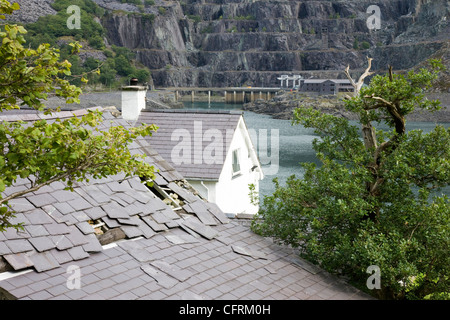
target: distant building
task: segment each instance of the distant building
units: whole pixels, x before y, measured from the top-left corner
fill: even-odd
[[[304,79],[300,76],[290,76],[284,75],[278,78],[281,82],[281,88],[286,89],[295,89],[301,92],[313,92],[317,93],[321,95],[325,95],[336,94],[342,92],[354,92],[354,88],[349,80],[345,79]],[[292,81],[291,84],[293,86],[290,86],[290,81]]]
[[[340,92],[354,92],[354,88],[349,80],[345,79],[308,79],[303,81],[300,87],[298,88],[300,92],[316,92],[322,95],[336,94]]]

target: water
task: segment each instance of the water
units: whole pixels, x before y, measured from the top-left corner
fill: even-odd
[[[295,175],[302,178],[304,172],[303,168],[299,164],[303,162],[312,162],[319,163],[312,148],[312,141],[317,138],[312,129],[307,129],[300,125],[292,126],[291,120],[286,120],[274,119],[270,116],[244,111],[244,118],[249,130],[253,129],[258,133],[260,129],[267,129],[268,133],[268,143],[270,149],[270,135],[271,129],[276,129],[279,133],[279,167],[275,175],[271,174],[273,168],[268,165],[263,166],[263,170],[265,177],[260,183],[260,196],[269,195],[274,192],[273,178],[277,177],[282,185],[290,175]],[[225,110],[238,110],[242,111],[242,105],[237,105],[221,103],[211,103],[209,106],[207,102],[197,102],[195,103],[185,103],[185,108],[190,109]],[[431,122],[407,122],[407,130],[421,129],[425,132],[429,132],[434,128],[436,124]],[[450,195],[450,186],[442,190],[445,194]],[[449,127],[450,123],[445,123],[444,126]]]

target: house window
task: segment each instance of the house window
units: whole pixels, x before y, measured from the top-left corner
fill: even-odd
[[[240,168],[239,155],[239,151],[241,150],[237,149],[233,151],[232,166],[232,171],[233,175],[237,175],[240,174]]]

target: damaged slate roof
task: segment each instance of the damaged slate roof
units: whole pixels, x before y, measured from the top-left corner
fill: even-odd
[[[219,131],[223,138],[223,144],[221,140],[223,151],[222,155],[227,155],[234,133],[242,116],[242,112],[225,110],[204,111],[169,109],[170,110],[142,111],[137,123],[157,124],[159,128],[157,132],[150,137],[146,137],[146,139],[158,153],[180,172],[187,179],[192,178],[208,180],[218,180],[223,168],[223,164],[212,164],[205,167],[204,162],[196,163],[195,159],[202,159],[203,147],[212,143],[217,143],[217,141],[212,142],[208,141],[202,141],[205,134],[209,130]],[[172,152],[175,148],[187,150],[191,150],[190,159],[192,160],[179,164],[175,164],[172,160]],[[184,137],[184,132],[188,137]],[[203,142],[203,146],[199,145]]]
[[[239,220],[229,220],[218,207],[201,199],[180,174],[171,166],[143,139],[137,139],[129,148],[135,152],[148,154],[147,160],[158,169],[153,187],[147,188],[138,177],[126,178],[119,175],[75,185],[74,192],[65,191],[63,183],[57,182],[9,202],[17,213],[14,222],[24,222],[24,231],[10,229],[0,234],[0,268],[7,266],[9,271],[0,273],[0,299],[249,299],[366,299],[370,297],[303,260],[291,249],[274,244],[271,240],[256,235]],[[112,125],[131,125],[104,109],[104,129]],[[35,121],[41,114],[16,114],[1,116],[0,120],[18,120]],[[72,288],[68,283],[72,266],[80,269],[80,287]],[[27,179],[20,179],[14,186],[5,190],[5,195],[24,188],[31,182]],[[82,116],[88,110],[76,110],[75,115]],[[55,116],[68,117],[73,113],[61,113]]]
[[[63,190],[66,186],[60,182],[55,182],[36,191],[9,201],[11,208],[17,212],[13,222],[24,223],[24,230],[9,229],[0,235],[0,254],[15,271],[31,267],[40,272],[57,268],[60,264],[89,257],[89,253],[102,251],[101,240],[109,237],[133,238],[141,236],[149,239],[157,232],[182,225],[191,229],[202,228],[193,221],[183,221],[181,212],[190,213],[195,217],[197,211],[201,224],[212,225],[229,221],[224,214],[213,204],[202,201],[187,184],[181,175],[154,151],[142,137],[130,145],[130,150],[134,153],[147,153],[146,160],[157,169],[152,190],[144,185],[138,177],[125,179],[123,174],[76,185],[73,192]],[[105,112],[104,122],[99,129],[105,129],[109,126],[130,125],[123,120],[114,118],[111,113]],[[19,179],[14,186],[5,190],[5,196],[28,187],[32,182],[28,179]],[[17,114],[8,116],[30,122],[47,116],[34,113]],[[71,112],[61,112],[55,115],[62,117],[73,116]],[[77,110],[74,115],[80,116],[88,110]],[[111,230],[115,230],[114,234],[105,234]],[[161,200],[167,198],[169,205]]]

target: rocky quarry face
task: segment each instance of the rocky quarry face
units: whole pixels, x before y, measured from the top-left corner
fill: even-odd
[[[279,86],[278,77],[283,74],[301,74],[306,78],[343,77],[342,71],[348,64],[355,73],[366,66],[366,56],[374,57],[374,69],[384,71],[391,64],[396,70],[411,68],[448,46],[450,28],[448,23],[450,4],[444,0],[376,0],[381,12],[381,30],[368,30],[367,19],[373,14],[365,12],[374,1],[357,0],[327,1],[278,1],[196,0],[164,2],[156,1],[156,6],[146,6],[143,14],[136,9],[134,15],[117,10],[118,1],[94,0],[109,11],[102,21],[108,32],[108,41],[113,44],[127,46],[137,53],[138,60],[151,69],[154,82],[157,87],[195,86],[202,87],[220,87],[249,85],[256,86]],[[146,19],[146,14],[155,14],[154,20]],[[156,9],[162,5],[166,11],[162,14]]]
[[[448,63],[449,21],[450,3],[445,0],[338,0],[334,1],[324,0],[281,1],[275,0],[198,0],[168,1],[156,0],[154,5],[147,4],[138,6],[116,0],[92,0],[107,11],[101,22],[107,31],[106,43],[127,47],[136,53],[137,59],[151,70],[155,87],[223,87],[249,85],[274,87],[280,85],[277,76],[299,74],[306,78],[343,77],[343,69],[349,64],[356,77],[366,65],[367,56],[374,58],[374,69],[384,72],[390,64],[397,70],[410,69],[432,56],[443,57]],[[381,30],[369,30],[366,22],[373,13],[367,13],[368,7],[375,4],[381,9]],[[52,0],[41,1],[42,14],[46,13]],[[32,4],[35,0],[20,0]]]

